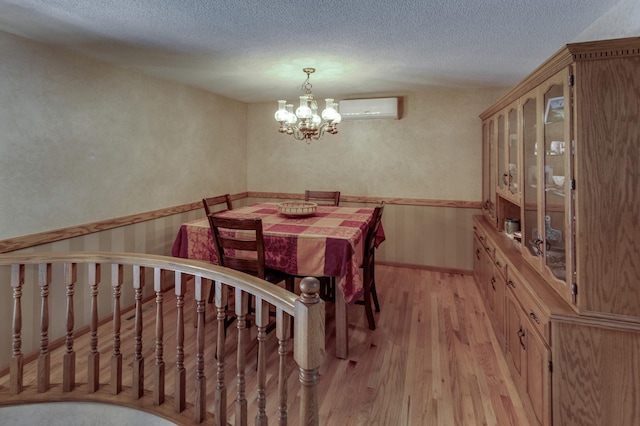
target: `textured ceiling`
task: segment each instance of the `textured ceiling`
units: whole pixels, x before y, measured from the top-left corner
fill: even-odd
[[[310,77],[316,97],[346,98],[404,94],[432,85],[467,87],[507,86],[514,84],[617,4],[619,0],[364,0],[357,1],[314,0],[0,0],[0,30],[71,49],[102,60],[165,78],[179,81],[245,102],[275,101],[280,98],[295,99],[300,93],[300,86],[305,77],[302,67],[315,67],[318,71]]]

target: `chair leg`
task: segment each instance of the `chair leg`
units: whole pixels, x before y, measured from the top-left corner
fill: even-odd
[[[377,295],[375,284],[375,265],[374,263],[371,267],[371,282],[370,291],[373,298],[374,303],[376,312],[380,312],[380,308]]]
[[[290,276],[285,279],[285,286],[288,291],[295,293],[295,278],[294,276]]]
[[[376,326],[375,325],[375,321],[371,304],[371,294],[369,290],[365,284],[364,295],[364,302],[365,310],[370,330],[375,330]]]
[[[328,301],[335,301],[335,277],[319,277],[320,286],[319,295],[323,300]]]
[[[336,282],[336,278],[335,277],[331,277],[329,286],[330,286],[329,290],[328,295],[329,300],[334,301],[335,301]]]
[[[375,283],[374,281],[371,287],[371,292],[370,290],[374,303],[376,312],[380,312],[380,308],[378,300],[377,293],[375,287]]]

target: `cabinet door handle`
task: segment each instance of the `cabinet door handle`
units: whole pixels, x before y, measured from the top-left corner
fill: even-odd
[[[496,261],[495,263],[497,267],[498,266],[500,268],[502,268],[502,265],[500,261]]]
[[[521,326],[518,332],[518,336],[520,344],[523,350],[526,350],[526,347],[523,338],[525,337],[525,333]]]
[[[495,277],[492,277],[491,281],[491,285],[494,291],[496,291],[495,282],[496,282]]]
[[[529,314],[530,318],[531,318],[538,324],[540,324],[541,323],[539,318],[537,316],[532,310]]]
[[[476,256],[479,261],[480,258],[480,254],[479,256],[480,251],[478,248],[476,251]]]
[[[516,286],[515,284],[512,280],[508,280],[508,283],[507,284],[514,289],[516,288]]]

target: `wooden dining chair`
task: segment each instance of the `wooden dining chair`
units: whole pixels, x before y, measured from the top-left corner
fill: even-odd
[[[315,191],[305,190],[305,201],[319,202],[317,204],[338,206],[340,199],[340,191]]]
[[[293,292],[294,288],[294,277],[283,272],[265,267],[265,255],[262,220],[259,218],[243,219],[216,217],[214,213],[207,216],[218,253],[220,264],[222,266],[241,271],[265,280],[276,285],[284,280],[286,289]]]
[[[385,204],[383,200],[380,206],[375,207],[373,217],[368,229],[365,240],[363,264],[362,262],[364,295],[362,300],[356,301],[356,304],[360,304],[365,306],[365,311],[369,327],[372,331],[376,329],[371,303],[373,299],[376,313],[380,311],[375,282],[375,262],[376,240],[377,235],[380,225]]]
[[[205,212],[207,216],[213,212],[215,207],[221,204],[226,204],[226,209],[216,209],[215,212],[218,212],[228,210],[233,210],[232,201],[229,194],[223,194],[225,195],[215,196],[216,197],[203,198],[202,201]]]
[[[233,209],[232,201],[229,194],[226,194],[218,196],[205,198],[202,199],[203,207],[205,211],[206,217],[213,213],[217,213]],[[208,299],[208,303],[212,305],[215,293],[215,284],[216,283],[212,282],[210,288]],[[224,207],[220,209],[220,205],[224,205]]]

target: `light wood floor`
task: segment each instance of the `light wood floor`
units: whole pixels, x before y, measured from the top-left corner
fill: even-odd
[[[329,348],[329,358],[325,363],[321,383],[326,391],[321,393],[320,410],[324,424],[367,425],[511,425],[528,426],[523,408],[490,325],[472,277],[378,265],[375,276],[382,310],[376,317],[376,331],[369,331],[362,306],[350,307],[350,352],[348,361],[337,360]]]
[[[319,400],[320,422],[324,425],[465,425],[500,425],[529,426],[525,414],[481,301],[473,277],[379,265],[376,269],[376,279],[382,312],[376,315],[377,330],[368,329],[363,307],[358,305],[349,308],[349,356],[347,360],[335,359],[335,330],[332,304],[327,303],[327,357],[320,371]],[[175,336],[172,292],[167,292],[165,302],[165,356],[167,376],[167,394],[173,392],[172,371],[175,366],[175,351],[171,343]],[[205,372],[212,402],[215,386],[215,361],[212,356],[215,345],[214,309],[210,304],[207,308],[207,323]],[[131,312],[123,314],[122,347],[125,369],[124,386],[130,385],[134,322]],[[106,324],[100,329],[101,377],[109,377],[111,325]],[[88,338],[79,337],[73,346],[77,352],[77,382],[86,382],[86,350]],[[289,416],[290,424],[297,424],[297,371],[291,366],[288,382],[290,406]],[[153,335],[143,340],[147,374],[145,381],[147,389],[152,389]],[[188,308],[184,318],[188,326],[185,337],[185,353],[195,354],[195,332],[191,325],[192,311]],[[228,335],[227,378],[235,377],[233,344],[234,332],[231,328]],[[277,370],[275,333],[270,333],[268,339],[270,357],[266,367]],[[254,389],[255,349],[248,354],[247,389]],[[192,357],[186,361],[188,395],[193,395],[194,361]],[[153,330],[154,311],[150,304],[143,310],[146,330]],[[275,395],[268,400],[267,409],[272,423],[276,423],[276,400]],[[233,424],[235,390],[231,385],[228,390],[230,423]],[[25,366],[25,384],[34,383],[35,365]],[[250,418],[255,415],[255,392],[247,391]],[[271,372],[267,379],[268,395],[276,389],[276,377]],[[61,349],[51,354],[52,371],[59,363]],[[60,373],[54,373],[51,382],[61,382]],[[6,378],[0,378],[0,386],[6,386]]]

